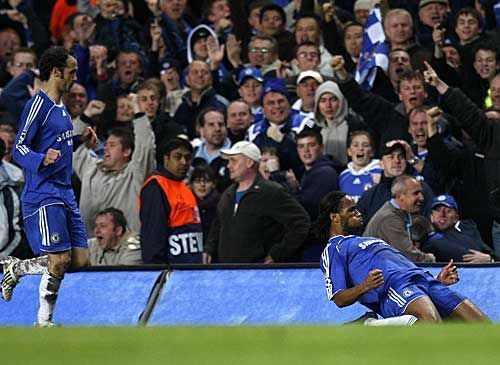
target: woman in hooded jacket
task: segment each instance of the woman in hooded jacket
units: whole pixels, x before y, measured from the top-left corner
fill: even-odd
[[[347,140],[351,132],[362,129],[366,130],[369,129],[360,116],[359,116],[349,109],[347,101],[336,83],[332,81],[326,81],[319,86],[315,93],[315,104],[314,111],[316,124],[320,127],[323,138],[325,153],[333,156],[344,165],[348,163],[347,148]]]

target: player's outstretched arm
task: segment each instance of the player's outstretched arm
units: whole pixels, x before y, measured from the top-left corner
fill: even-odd
[[[377,288],[384,284],[383,272],[379,269],[376,269],[369,272],[367,278],[361,283],[351,288],[343,290],[338,291],[332,298],[335,303],[338,307],[345,307],[351,305],[357,301],[362,295],[369,291]]]
[[[446,285],[451,285],[456,284],[459,280],[459,278],[457,268],[454,264],[454,262],[452,258],[449,263],[444,267],[443,268],[437,277],[437,279],[441,282]]]

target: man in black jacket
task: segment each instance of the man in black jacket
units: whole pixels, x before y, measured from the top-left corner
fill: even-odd
[[[436,231],[429,238],[422,246],[422,251],[434,254],[437,262],[448,262],[451,258],[456,262],[481,263],[488,263],[494,261],[492,255],[492,251],[482,240],[476,225],[472,220],[461,220],[458,211],[458,207],[454,198],[450,195],[440,195],[433,199],[432,208],[431,221]]]
[[[237,143],[230,149],[222,150],[222,156],[229,160],[228,165],[231,179],[236,182],[224,191],[217,207],[217,215],[212,225],[207,242],[204,248],[203,262],[209,264],[213,262],[228,263],[254,263],[261,262],[266,263],[292,261],[298,258],[310,227],[308,215],[296,200],[278,184],[266,180],[259,174],[258,170],[261,154],[257,146],[250,142],[242,141]]]
[[[418,84],[421,80],[409,80],[405,82],[405,92],[399,93],[399,97],[402,101],[402,105],[392,103],[377,95],[365,92],[357,82],[351,77],[350,77],[345,69],[345,60],[340,56],[335,56],[332,60],[332,67],[338,80],[337,82],[341,91],[347,100],[350,107],[362,116],[367,124],[375,131],[375,139],[381,153],[386,142],[396,139],[402,139],[410,142],[411,138],[408,132],[408,119],[406,113],[414,107],[422,105],[427,95],[424,90],[422,81],[419,88],[414,84]],[[407,93],[406,89],[410,89]]]
[[[174,121],[186,128],[190,139],[196,138],[196,127],[195,129],[196,120],[202,110],[210,106],[223,110],[225,110],[229,102],[223,97],[215,92],[217,91],[212,87],[213,81],[212,75],[210,71],[210,66],[205,62],[197,60],[189,64],[186,80],[190,88],[188,92],[183,95],[182,102],[179,106],[174,117]]]
[[[424,73],[425,80],[438,91],[442,98],[442,103],[445,109],[449,110],[457,119],[459,126],[465,130],[472,138],[484,155],[484,169],[486,173],[486,178],[487,192],[489,195],[488,207],[490,212],[494,219],[493,228],[493,242],[496,254],[500,253],[500,139],[500,124],[497,114],[488,114],[494,118],[490,118],[457,88],[452,88],[442,81],[431,66],[427,64],[427,69]]]

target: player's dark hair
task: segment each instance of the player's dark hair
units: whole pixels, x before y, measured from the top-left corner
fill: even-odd
[[[55,66],[62,74],[67,66],[67,61],[71,54],[63,47],[58,46],[54,46],[46,50],[42,55],[39,62],[40,80],[45,81],[49,80],[52,70]]]
[[[162,151],[162,155],[165,156],[170,155],[171,152],[176,149],[182,147],[189,151],[192,154],[194,151],[193,147],[189,141],[183,138],[177,137],[174,138],[169,140],[165,143],[163,145],[161,151]]]
[[[123,127],[112,127],[108,132],[108,137],[110,136],[114,136],[120,139],[120,143],[121,143],[123,149],[131,149],[131,157],[133,153],[135,148],[134,133],[133,131],[127,128]]]
[[[312,226],[312,231],[315,237],[325,243],[329,238],[330,228],[331,224],[330,215],[332,213],[338,213],[341,208],[341,201],[347,194],[341,191],[332,191],[323,197],[320,203],[319,208],[319,213],[317,219]]]
[[[96,217],[109,214],[112,216],[115,227],[122,227],[124,233],[127,229],[128,224],[125,217],[122,211],[118,209],[113,207],[110,207],[100,211],[96,214]]]

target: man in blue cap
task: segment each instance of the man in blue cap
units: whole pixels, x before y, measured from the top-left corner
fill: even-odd
[[[432,212],[430,218],[436,232],[432,234],[422,248],[424,252],[433,253],[436,257],[436,261],[442,262],[446,262],[452,259],[456,262],[483,263],[494,261],[491,249],[482,240],[476,225],[473,220],[460,220],[457,203],[451,195],[440,195],[435,197],[432,203]]]
[[[288,93],[284,79],[274,78],[265,82],[261,97],[264,116],[263,120],[252,125],[249,130],[248,135],[249,140],[254,143],[260,148],[267,147],[274,147],[280,154],[285,169],[292,168],[297,176],[301,174],[301,168],[302,164],[297,153],[295,140],[295,136],[303,130],[307,128],[317,128],[315,121],[292,111],[288,98]]]

